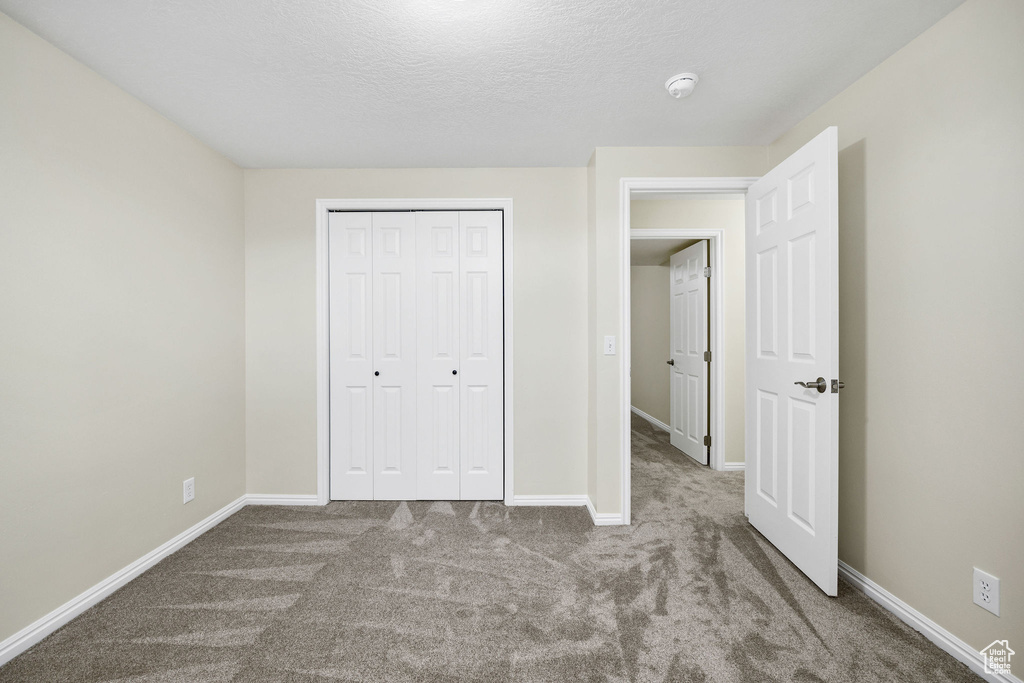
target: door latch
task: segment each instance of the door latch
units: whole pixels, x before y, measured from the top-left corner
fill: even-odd
[[[841,389],[845,388],[845,383],[837,379],[831,379],[831,393],[838,394]]]

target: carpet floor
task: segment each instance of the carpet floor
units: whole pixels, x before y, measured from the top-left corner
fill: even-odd
[[[594,528],[584,508],[507,508],[500,503],[333,503],[323,508],[247,507],[0,669],[1,681],[238,682],[284,681],[293,682],[603,681],[710,682],[967,682],[981,679],[842,581],[838,599],[825,596],[747,524],[742,514],[743,474],[703,469],[668,445],[667,435],[635,417],[633,428],[633,526]]]

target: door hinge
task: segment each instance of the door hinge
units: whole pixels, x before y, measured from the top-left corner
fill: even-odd
[[[704,446],[710,447],[711,445],[711,436],[707,434],[704,438],[703,442]]]
[[[712,357],[712,353],[709,351],[705,351],[704,354],[704,362],[711,362]]]
[[[710,278],[711,276],[711,268],[712,267],[708,266],[704,268],[703,274],[705,278]]]

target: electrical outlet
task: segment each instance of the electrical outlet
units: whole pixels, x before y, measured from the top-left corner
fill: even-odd
[[[188,479],[183,482],[183,503],[187,504],[195,498],[195,480],[194,477]]]
[[[977,568],[974,568],[973,577],[973,599],[974,603],[999,617],[1000,579]]]
[[[616,339],[614,335],[610,335],[604,337],[604,355],[615,355],[616,351],[615,347]]]

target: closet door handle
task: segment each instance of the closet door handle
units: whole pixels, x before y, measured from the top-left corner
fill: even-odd
[[[379,376],[379,371],[375,371],[374,374],[374,376]]]
[[[458,371],[457,370],[453,370],[452,373],[453,375],[457,375],[458,373]]]

